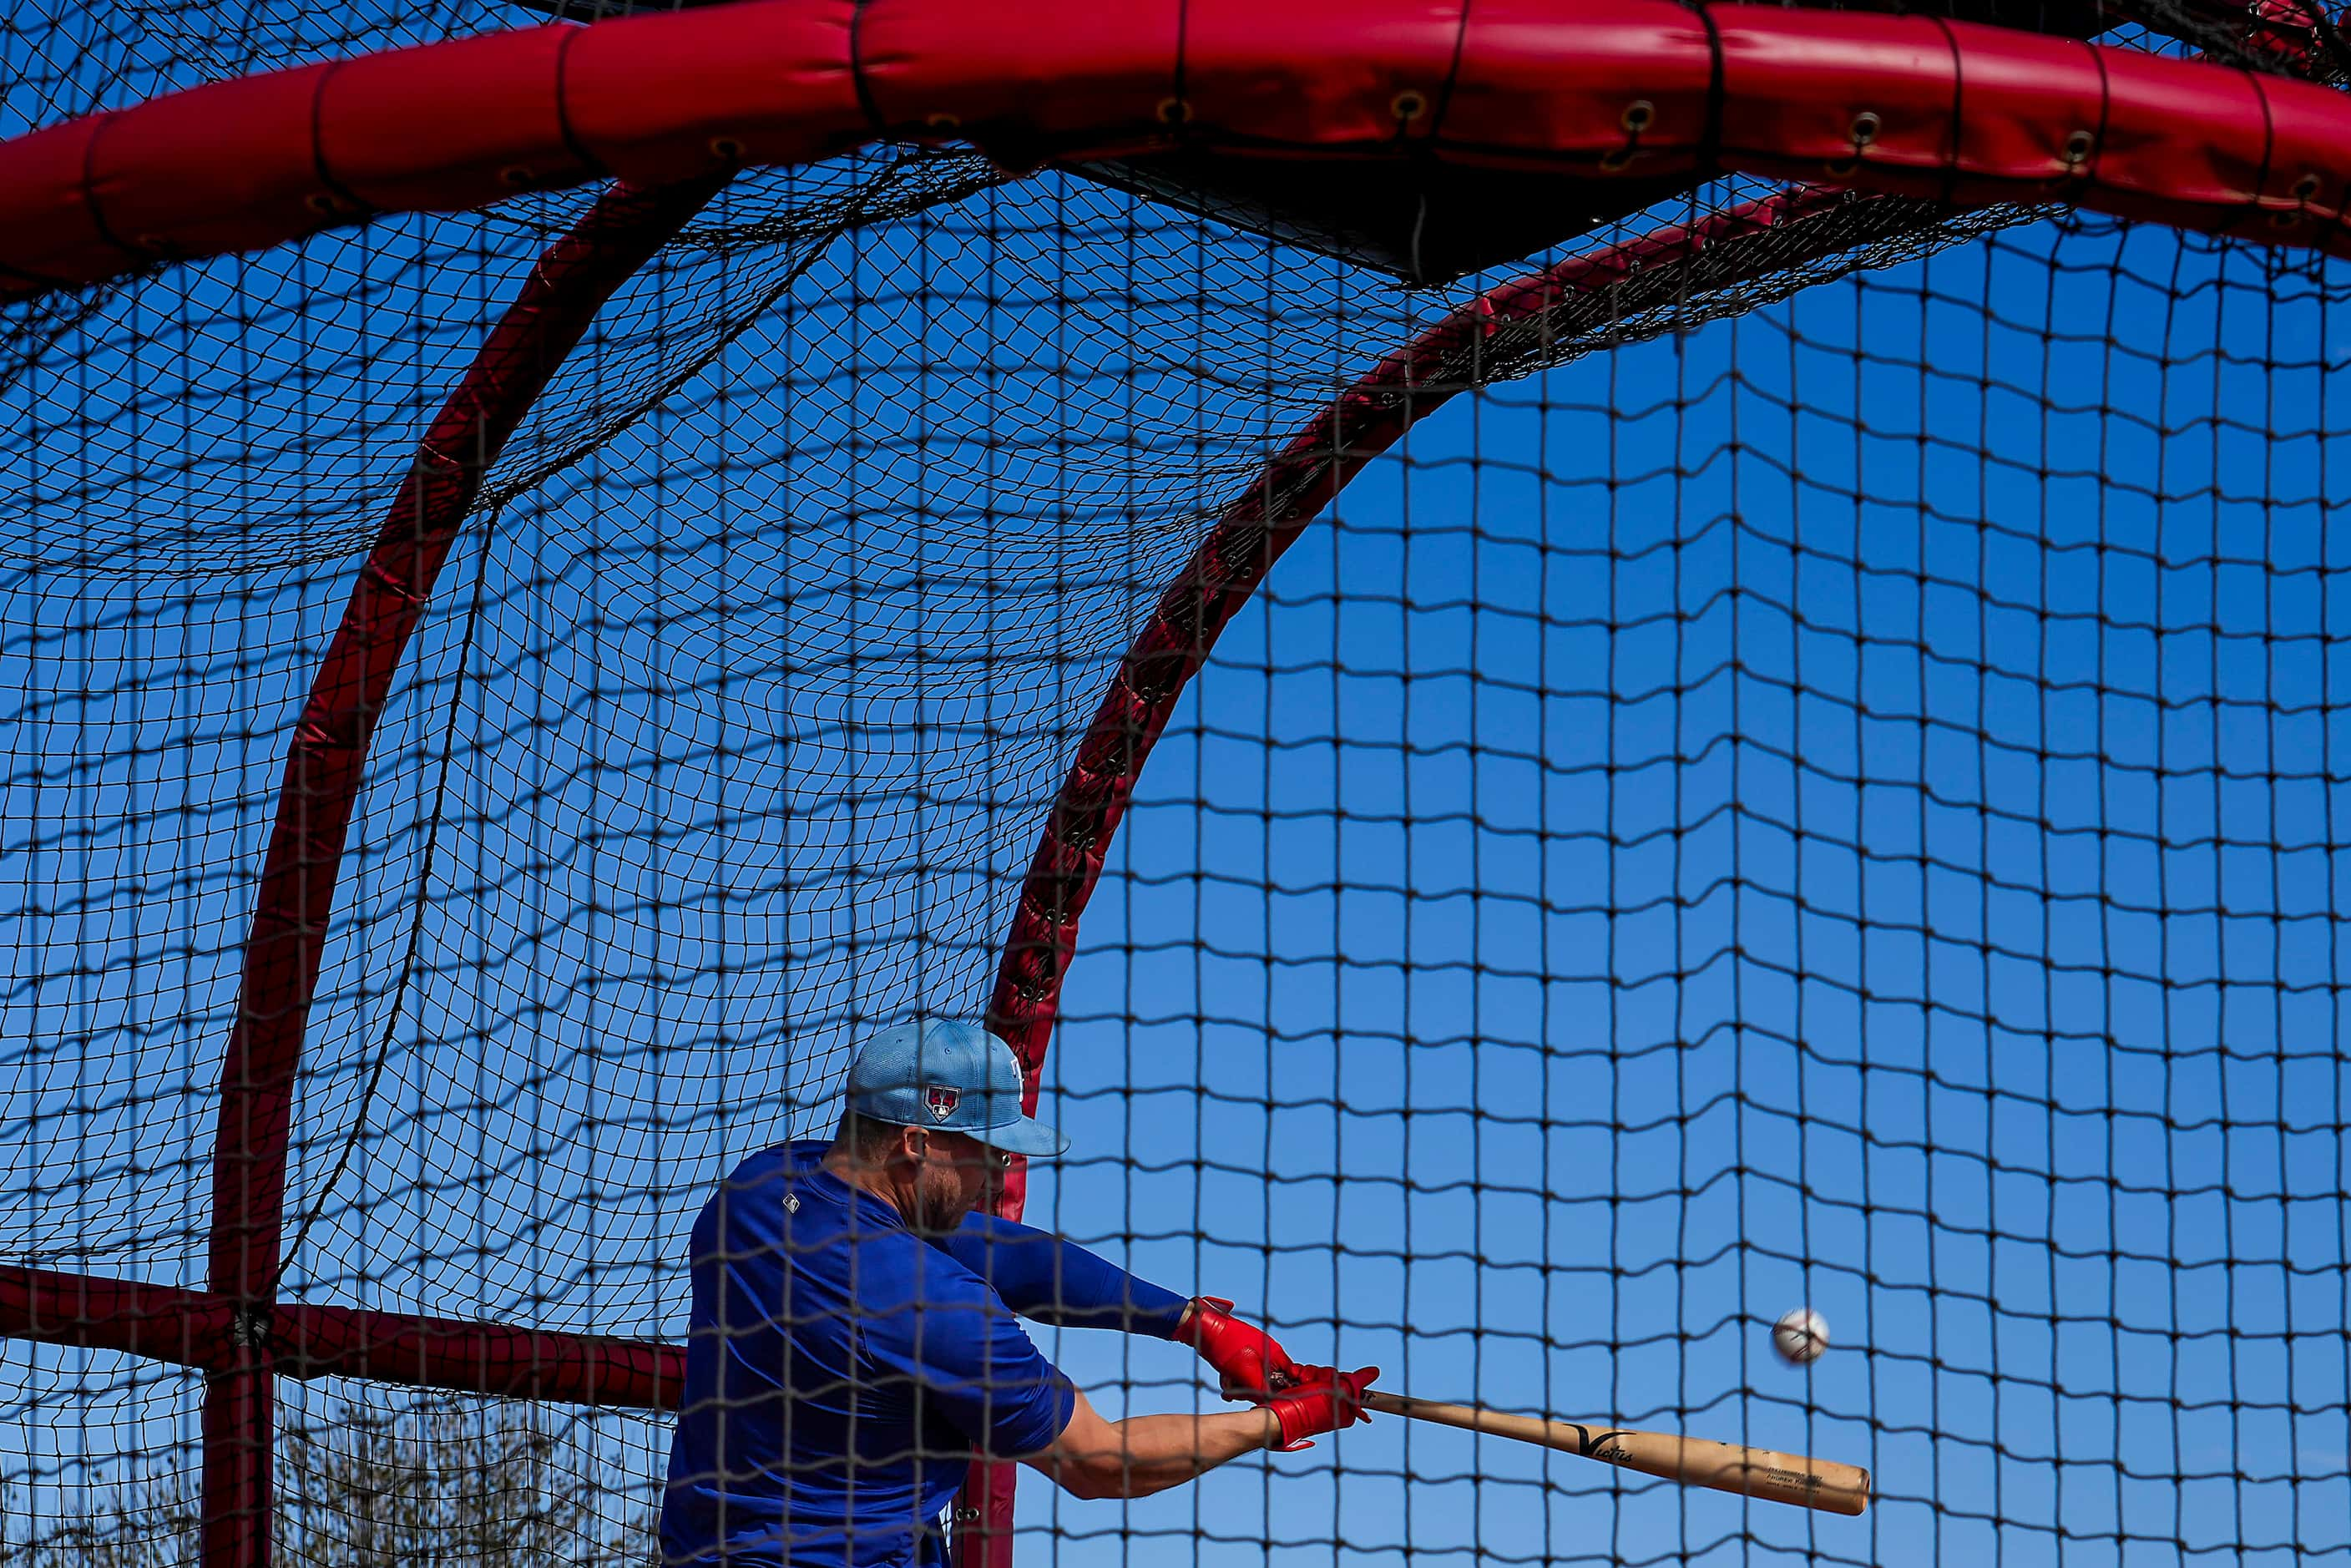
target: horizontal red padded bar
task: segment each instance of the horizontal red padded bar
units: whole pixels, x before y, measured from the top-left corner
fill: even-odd
[[[45,1343],[111,1350],[196,1367],[210,1365],[228,1350],[236,1312],[228,1298],[184,1289],[7,1265],[0,1267],[0,1335]]]
[[[677,1407],[684,1386],[684,1352],[663,1343],[521,1329],[475,1322],[326,1306],[278,1305],[269,1341],[280,1373],[304,1378],[333,1375],[485,1394],[666,1410]]]
[[[239,1337],[259,1333],[279,1374],[300,1378],[340,1375],[462,1392],[664,1410],[676,1408],[684,1385],[684,1352],[664,1343],[513,1328],[470,1321],[329,1306],[277,1304],[263,1325],[240,1317],[235,1301],[213,1292],[16,1267],[0,1267],[0,1335],[146,1356],[199,1369],[227,1364]]]
[[[2319,86],[2058,38],[1917,17],[1719,5],[1701,13],[1665,0],[1031,0],[1010,11],[935,0],[750,0],[580,27],[540,26],[203,87],[0,143],[0,296],[88,283],[172,258],[269,246],[379,210],[456,210],[609,173],[653,185],[743,162],[789,165],[885,138],[968,138],[1008,162],[1128,155],[1190,140],[1243,152],[1375,159],[1414,147],[1456,162],[1582,171],[1599,180],[1721,168],[1973,204],[2043,201],[2341,252],[2351,99]]]

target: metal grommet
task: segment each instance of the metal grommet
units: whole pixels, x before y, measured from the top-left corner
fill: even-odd
[[[329,193],[320,192],[312,193],[306,198],[306,204],[312,212],[326,215],[336,214],[340,208],[335,196]]]
[[[1417,120],[1427,110],[1427,101],[1425,96],[1416,89],[1405,89],[1395,94],[1391,103],[1391,111],[1397,120],[1407,121]]]
[[[930,114],[926,120],[926,125],[931,129],[937,131],[951,131],[959,129],[961,122],[959,117],[954,114],[943,111]]]
[[[1628,166],[1634,157],[1635,150],[1629,146],[1613,150],[1602,155],[1598,165],[1604,171],[1610,172],[1621,172]]]
[[[2077,130],[2067,136],[2063,153],[2065,162],[2077,164],[2086,161],[2095,148],[2095,138],[2092,131]]]
[[[721,136],[712,139],[708,145],[711,152],[719,159],[731,161],[740,159],[745,153],[745,145],[736,138]]]
[[[1645,99],[1635,99],[1627,105],[1620,117],[1620,122],[1624,129],[1636,134],[1648,127],[1655,120],[1656,112],[1653,103]]]
[[[1156,114],[1160,122],[1167,124],[1176,124],[1187,121],[1191,119],[1192,111],[1187,102],[1180,98],[1171,97],[1162,100],[1157,108]]]
[[[2319,174],[2314,172],[2305,173],[2296,181],[2291,189],[2291,194],[2297,200],[2306,201],[2317,194],[2321,187],[2322,180]]]
[[[1850,129],[1850,138],[1856,147],[1867,146],[1876,139],[1882,125],[1879,115],[1870,111],[1862,111],[1854,118]]]
[[[519,188],[529,184],[533,179],[532,171],[526,166],[513,165],[500,169],[499,180],[507,186]]]
[[[2294,227],[2302,222],[2305,214],[2298,210],[2276,210],[2268,214],[2268,224],[2272,228],[2282,230]]]
[[[1859,164],[1857,160],[1831,161],[1823,165],[1823,173],[1828,178],[1840,181],[1851,178],[1858,170]]]

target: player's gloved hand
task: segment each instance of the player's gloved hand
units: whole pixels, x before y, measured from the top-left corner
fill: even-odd
[[[1232,1315],[1232,1301],[1201,1296],[1195,1299],[1174,1337],[1179,1342],[1191,1344],[1219,1375],[1224,1396],[1260,1403],[1296,1382],[1297,1366],[1280,1344],[1263,1331]]]
[[[1364,1392],[1379,1375],[1375,1365],[1343,1374],[1324,1366],[1293,1365],[1294,1385],[1265,1402],[1264,1408],[1276,1415],[1280,1426],[1280,1451],[1295,1451],[1312,1447],[1310,1437],[1371,1419],[1362,1402]]]

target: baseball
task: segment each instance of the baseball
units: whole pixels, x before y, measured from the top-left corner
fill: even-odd
[[[1816,1360],[1828,1347],[1830,1341],[1828,1324],[1821,1315],[1808,1307],[1801,1307],[1789,1312],[1779,1319],[1772,1331],[1772,1343],[1782,1357],[1792,1364],[1805,1364]]]

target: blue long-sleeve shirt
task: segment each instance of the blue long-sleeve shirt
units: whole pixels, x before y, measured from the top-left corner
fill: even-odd
[[[1095,1327],[1172,1338],[1190,1299],[1134,1276],[1084,1249],[1048,1232],[977,1211],[956,1232],[928,1240],[987,1282],[1008,1308],[1020,1316],[1058,1327]]]
[[[978,1214],[950,1236],[923,1238],[890,1205],[822,1170],[823,1141],[781,1145],[747,1158],[722,1184],[694,1226],[687,1376],[661,1520],[665,1563],[749,1568],[891,1568],[945,1561],[938,1517],[959,1483],[975,1447],[1001,1458],[1040,1452],[1061,1434],[1075,1406],[1072,1387],[1037,1349],[1013,1314],[1062,1326],[1098,1326],[1171,1337],[1188,1301],[1042,1230]]]

